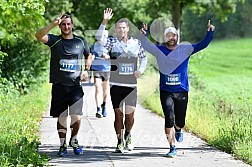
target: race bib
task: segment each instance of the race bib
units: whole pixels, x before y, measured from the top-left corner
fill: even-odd
[[[119,74],[122,75],[132,75],[134,72],[134,63],[119,63]]]
[[[77,61],[78,60],[73,59],[75,60],[67,59],[61,59],[60,62],[60,71],[70,72],[74,72],[76,71]]]
[[[168,74],[170,75],[166,75],[166,85],[180,85],[181,83],[181,75],[179,74]]]

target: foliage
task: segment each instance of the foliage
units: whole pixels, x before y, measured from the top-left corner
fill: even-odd
[[[236,12],[233,14],[228,15],[228,20],[223,24],[225,24],[227,29],[226,34],[227,32],[226,36],[229,36],[234,37],[232,36],[244,37],[250,35],[250,36],[252,35],[251,31],[252,17],[251,9],[252,7],[252,1],[250,0],[246,0],[244,4],[238,3]]]
[[[243,4],[241,3],[237,3],[236,13],[231,13],[226,16],[228,20],[222,21],[216,14],[213,10],[208,10],[204,12],[202,12],[199,7],[197,10],[196,10],[191,7],[186,7],[184,10],[184,14],[182,18],[183,22],[182,28],[182,32],[183,40],[193,41],[196,42],[202,39],[202,36],[204,36],[206,32],[206,28],[207,22],[210,18],[212,24],[216,25],[216,29],[215,38],[236,37],[243,37],[247,36],[252,35],[251,31],[251,27],[252,21],[252,16],[250,10],[252,6],[252,1],[247,1]]]
[[[24,37],[29,38],[33,37],[33,34],[29,33],[34,30],[37,29],[38,25],[42,23],[42,20],[41,20],[44,9],[43,3],[42,3],[38,0],[4,0],[0,2],[0,35],[1,45],[5,44],[7,42],[11,42],[12,45],[15,42],[17,37]]]
[[[222,38],[231,34],[243,37],[252,32],[250,25],[252,21],[251,12],[252,1],[246,0],[245,5],[235,2],[241,2],[244,0],[210,0],[206,1],[196,0],[162,0],[158,1],[150,0],[120,0],[116,1],[78,0],[61,1],[57,0],[1,0],[0,5],[0,109],[2,115],[0,118],[1,141],[0,148],[0,166],[35,166],[42,165],[46,158],[37,153],[38,142],[36,134],[40,113],[46,109],[42,107],[47,101],[38,102],[40,107],[37,107],[37,103],[36,99],[41,99],[40,92],[45,93],[48,98],[48,92],[40,90],[32,97],[28,90],[36,82],[42,83],[45,79],[45,73],[48,66],[48,51],[42,44],[35,41],[34,35],[36,31],[61,13],[70,12],[73,16],[75,26],[75,30],[79,30],[82,34],[85,30],[96,30],[101,22],[104,8],[112,7],[115,15],[108,26],[113,25],[115,20],[121,17],[126,17],[136,25],[140,27],[142,22],[149,22],[161,16],[171,16],[177,12],[185,16],[182,19],[182,33],[186,40],[201,40],[205,33],[207,21],[210,18],[217,28],[215,37]],[[215,47],[210,54],[201,53],[203,59],[191,63],[203,62],[208,59],[212,66],[207,66],[195,65],[191,68],[194,72],[192,76],[194,81],[193,85],[198,88],[195,93],[201,92],[199,96],[196,94],[195,104],[191,104],[190,109],[196,112],[192,122],[196,122],[195,117],[199,118],[193,130],[197,133],[197,125],[207,125],[208,123],[215,126],[211,127],[205,126],[205,128],[209,128],[211,133],[205,131],[207,135],[212,134],[210,138],[213,144],[233,153],[242,159],[251,162],[251,153],[249,153],[251,142],[246,136],[251,136],[251,131],[246,130],[251,128],[251,114],[245,113],[247,111],[251,112],[251,104],[247,102],[251,99],[249,86],[251,82],[247,74],[251,71],[249,53],[246,49],[251,47],[245,44],[245,48],[241,47],[245,43],[228,41],[232,46],[222,46],[219,48]],[[146,99],[145,103],[162,114],[158,92],[153,89],[154,97],[150,96],[142,95],[143,99]],[[231,67],[239,67],[236,71],[241,71],[241,69],[246,69],[239,74],[239,80],[231,85],[227,81],[237,81],[237,75],[233,75],[235,72]],[[181,11],[173,11],[179,2]],[[149,83],[148,74],[143,79],[144,83]],[[234,48],[239,49],[238,53],[234,51],[229,51]],[[20,96],[20,92],[24,94],[28,92],[28,96]],[[20,116],[16,119],[12,119],[15,114]],[[150,68],[150,76],[154,70]],[[217,120],[223,124],[215,124]],[[236,11],[234,15],[227,15]],[[221,73],[228,74],[222,77]],[[237,90],[237,83],[240,87]],[[243,62],[239,62],[242,57]],[[159,75],[155,73],[155,78]],[[225,59],[216,59],[225,57]],[[224,84],[221,87],[220,82]],[[199,113],[203,114],[201,118]],[[224,21],[228,18],[228,22]],[[227,126],[226,131],[223,130]],[[218,81],[216,84],[214,80]]]
[[[183,8],[189,5],[191,5],[196,1],[194,0],[180,0],[176,1],[172,0],[161,0],[157,1],[153,0],[150,0],[148,3],[147,7],[148,15],[153,19],[157,19],[157,18],[165,16],[166,18],[170,15],[171,16],[167,18],[171,20],[176,28],[180,28],[180,19],[182,14]]]
[[[159,0],[161,1],[150,0],[148,5],[147,6],[148,15],[153,19],[156,19],[160,17],[164,16],[172,21],[175,27],[180,30],[184,23],[184,22],[188,22],[188,24],[194,24],[189,26],[195,26],[195,19],[191,19],[191,15],[188,15],[188,13],[185,13],[185,9],[189,8],[191,12],[199,14],[196,16],[202,15],[202,14],[207,12],[209,13],[213,13],[215,17],[223,22],[223,21],[227,20],[227,18],[228,14],[233,13],[234,13],[237,5],[237,2],[244,2],[244,0],[239,0],[235,1],[231,0],[206,0],[208,1],[200,0],[179,0],[175,1],[171,0]],[[188,17],[188,19],[184,20],[183,17]],[[171,14],[171,18],[166,16],[170,16],[166,14]],[[179,37],[183,36],[183,32],[182,30],[182,35]],[[202,25],[202,21],[201,24],[199,25]],[[199,19],[199,17],[196,18]]]
[[[66,12],[66,11],[70,12],[73,17],[74,23],[75,24],[74,28],[75,34],[80,35],[85,35],[90,45],[95,41],[94,36],[102,20],[103,14],[103,10],[107,8],[112,8],[115,15],[109,23],[108,27],[111,27],[117,19],[123,17],[129,19],[135,25],[140,28],[142,26],[142,22],[149,22],[151,18],[147,16],[146,8],[147,0],[127,0],[114,1],[110,0],[106,1],[88,0],[76,0],[64,1],[64,3],[59,0],[55,0],[47,2],[45,8],[46,6],[45,19],[52,20],[56,16],[57,16],[62,12]]]
[[[8,55],[4,52],[3,53],[0,49],[0,66],[1,67],[3,60],[4,57]],[[0,68],[0,79],[1,77],[2,69]]]
[[[251,153],[251,143],[252,141],[250,137],[248,137],[252,135],[251,116],[251,107],[247,108],[248,103],[243,103],[241,104],[237,103],[234,105],[230,104],[228,101],[224,102],[221,97],[212,94],[212,91],[200,90],[193,89],[192,93],[190,95],[189,106],[189,110],[187,116],[187,120],[186,129],[196,134],[206,140],[209,144],[219,148],[250,164],[252,164]]]
[[[40,1],[36,0],[9,0],[7,1],[5,0],[0,2],[0,45],[1,43],[0,52],[0,75],[5,78],[9,80],[19,91],[23,93],[27,92],[29,87],[35,83],[40,83],[42,78],[41,76],[47,65],[48,58],[45,58],[45,52],[42,51],[43,48],[38,46],[35,40],[34,35],[39,26],[44,23],[43,15],[44,9],[44,3]]]
[[[252,38],[246,38],[244,39],[239,39],[214,41],[203,51],[196,54],[191,57],[189,67],[190,71],[189,75],[190,87],[189,102],[186,120],[186,130],[194,133],[204,139],[210,144],[232,154],[237,158],[243,160],[247,163],[252,164],[251,154],[252,146],[252,141],[250,136],[252,135],[252,120],[251,111],[252,107],[251,100],[252,89],[251,88],[252,80],[249,76],[251,75],[251,64],[252,58],[250,55]],[[161,115],[162,115],[162,109],[160,106],[159,93],[157,90],[143,102],[144,106]]]
[[[208,143],[220,148],[249,163],[252,164],[251,153],[251,140],[250,136],[252,135],[251,112],[251,101],[250,103],[252,89],[250,87],[252,81],[249,77],[251,74],[250,65],[252,60],[250,56],[248,56],[251,51],[250,44],[252,39],[235,39],[231,40],[223,40],[214,42],[204,51],[203,58],[199,61],[191,61],[191,69],[193,73],[197,73],[204,85],[204,89],[193,89],[190,94],[190,109],[187,119],[188,121],[187,128],[198,134],[203,138],[207,139]],[[192,57],[193,59],[199,55],[197,54]],[[195,81],[191,79],[193,86]],[[238,48],[233,46],[240,46]]]
[[[223,22],[224,21],[226,21],[228,17],[227,17],[228,15],[236,12],[237,4],[240,3],[244,3],[245,0],[235,0],[237,1],[231,0],[212,0],[204,1],[196,0],[195,3],[196,1],[195,5],[191,5],[190,7],[191,11],[195,12],[199,14],[200,14],[211,11],[211,12],[216,14],[214,15]]]
[[[4,94],[6,95],[2,96],[0,91],[0,110],[1,114],[0,119],[0,129],[1,133],[0,140],[0,166],[44,166],[48,160],[48,156],[38,153],[39,139],[38,140],[39,134],[39,122],[41,121],[41,117],[42,113],[46,110],[49,99],[48,95],[50,90],[49,83],[37,89],[24,96],[18,96],[18,92],[14,90]]]
[[[138,95],[138,99],[139,103],[145,102],[147,100],[152,100],[149,98],[154,92],[158,91],[159,79],[159,74],[157,65],[155,57],[149,54],[147,54],[148,64],[146,69],[139,79],[138,77],[138,91],[137,89]],[[158,106],[151,106],[153,107],[152,109],[158,110]],[[151,80],[150,78],[151,75]]]
[[[82,22],[84,26],[83,29],[87,30],[91,30],[95,29],[96,30],[99,26],[102,20],[103,14],[103,10],[107,8],[112,8],[113,10],[114,16],[111,21],[110,24],[114,25],[114,22],[119,18],[123,18],[121,17],[127,18],[131,21],[136,24],[140,21],[148,21],[149,18],[148,18],[145,10],[146,6],[147,0],[127,0],[114,1],[110,0],[106,1],[88,0],[73,0],[74,8],[74,13],[79,16],[79,20]]]
[[[54,19],[54,17],[59,16],[61,14],[63,14],[67,12],[71,13],[73,10],[73,2],[71,1],[54,0],[48,0],[45,4],[45,10],[46,8],[44,15],[44,16],[48,21],[49,19],[49,21]]]
[[[0,129],[1,133],[0,142],[0,166],[37,166],[42,165],[48,160],[47,156],[38,154],[38,138],[37,134],[38,130],[38,123],[41,117],[41,112],[44,112],[47,101],[48,95],[41,90],[33,94],[29,94],[26,96],[20,96],[20,93],[26,93],[28,88],[36,83],[40,83],[45,80],[45,76],[44,71],[47,66],[48,58],[45,57],[45,53],[42,46],[37,44],[34,37],[35,32],[44,22],[43,16],[44,8],[44,3],[38,0],[4,0],[0,2],[0,77],[0,109],[1,113],[0,120]]]
[[[225,33],[227,28],[222,22],[230,19],[228,15],[237,11],[245,18],[246,13],[241,11],[249,11],[250,8],[245,9],[245,5],[241,4],[246,0],[239,0],[235,1],[231,0],[210,0],[206,1],[198,0],[179,0],[175,1],[171,0],[162,0],[158,1],[152,0],[149,1],[145,0],[125,0],[115,1],[107,0],[109,1],[86,0],[76,0],[64,1],[64,2],[58,0],[50,1],[46,4],[46,11],[45,15],[47,19],[58,14],[63,11],[68,11],[72,13],[75,19],[75,29],[78,30],[84,34],[85,30],[97,30],[102,20],[103,10],[109,7],[113,9],[114,13],[114,16],[107,27],[111,27],[118,18],[125,17],[132,21],[136,26],[140,28],[143,22],[148,23],[160,17],[164,17],[174,21],[178,18],[181,22],[182,30],[182,37],[187,40],[191,40],[193,36],[191,35],[197,27],[197,32],[200,31],[193,40],[197,41],[201,39],[202,33],[205,34],[205,29],[208,19],[211,19],[216,26],[218,26],[219,33],[215,35],[220,38],[226,37]],[[87,36],[88,40],[93,42],[92,35],[91,33],[91,37]],[[176,13],[180,13],[181,17],[175,17]],[[232,25],[227,26],[232,29]],[[243,10],[237,10],[242,7]],[[191,16],[196,18],[192,20]],[[177,4],[180,7],[177,9]],[[248,14],[246,18],[249,18]],[[181,11],[174,11],[179,10]]]
[[[35,42],[31,43],[29,40],[25,41],[23,39],[19,39],[16,44],[12,46],[12,49],[10,49],[3,47],[3,51],[7,53],[10,56],[6,56],[3,61],[2,68],[2,72],[3,70],[2,76],[14,84],[14,85],[21,93],[25,93],[27,92],[29,87],[35,84],[40,84],[44,82],[45,82],[46,78],[45,77],[48,71],[47,72],[48,66],[48,52],[46,52],[41,49],[45,48],[41,46],[41,43]]]

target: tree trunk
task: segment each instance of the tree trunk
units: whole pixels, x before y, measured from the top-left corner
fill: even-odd
[[[180,42],[181,32],[180,34],[181,26],[180,20],[182,12],[181,7],[182,9],[181,3],[176,3],[178,2],[174,3],[173,2],[172,9],[172,21],[175,27],[178,31],[179,39],[178,37],[178,42]]]

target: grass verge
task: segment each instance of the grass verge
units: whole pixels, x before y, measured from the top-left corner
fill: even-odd
[[[0,128],[1,133],[0,140],[0,166],[43,166],[47,162],[49,157],[43,154],[38,154],[39,138],[39,124],[42,115],[48,106],[50,90],[50,84],[45,84],[32,92],[25,95],[19,96],[18,94],[12,93],[8,94],[0,99],[1,100],[0,107],[1,105]]]
[[[251,90],[252,78],[251,65],[252,61],[250,45],[251,45],[252,39],[237,39],[235,40],[223,40],[214,42],[205,50],[192,57],[190,61],[189,69],[190,85],[189,101],[186,122],[186,129],[191,132],[196,134],[208,142],[209,144],[219,148],[222,150],[231,154],[235,157],[242,160],[252,166],[252,119],[251,102],[252,88]],[[151,95],[145,96],[142,104],[146,107],[159,115],[163,116],[159,98],[159,93],[157,85]],[[138,86],[146,88],[158,79],[150,79]],[[157,75],[147,71],[146,75],[150,77],[160,77]]]

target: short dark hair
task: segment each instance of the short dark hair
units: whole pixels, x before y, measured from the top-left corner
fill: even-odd
[[[115,25],[116,27],[118,23],[123,23],[124,21],[129,28],[129,23],[128,19],[124,18],[120,18],[115,21]]]
[[[73,20],[71,14],[68,12],[66,12],[66,13],[62,15],[61,19],[65,17],[68,18],[70,18],[73,25]]]

